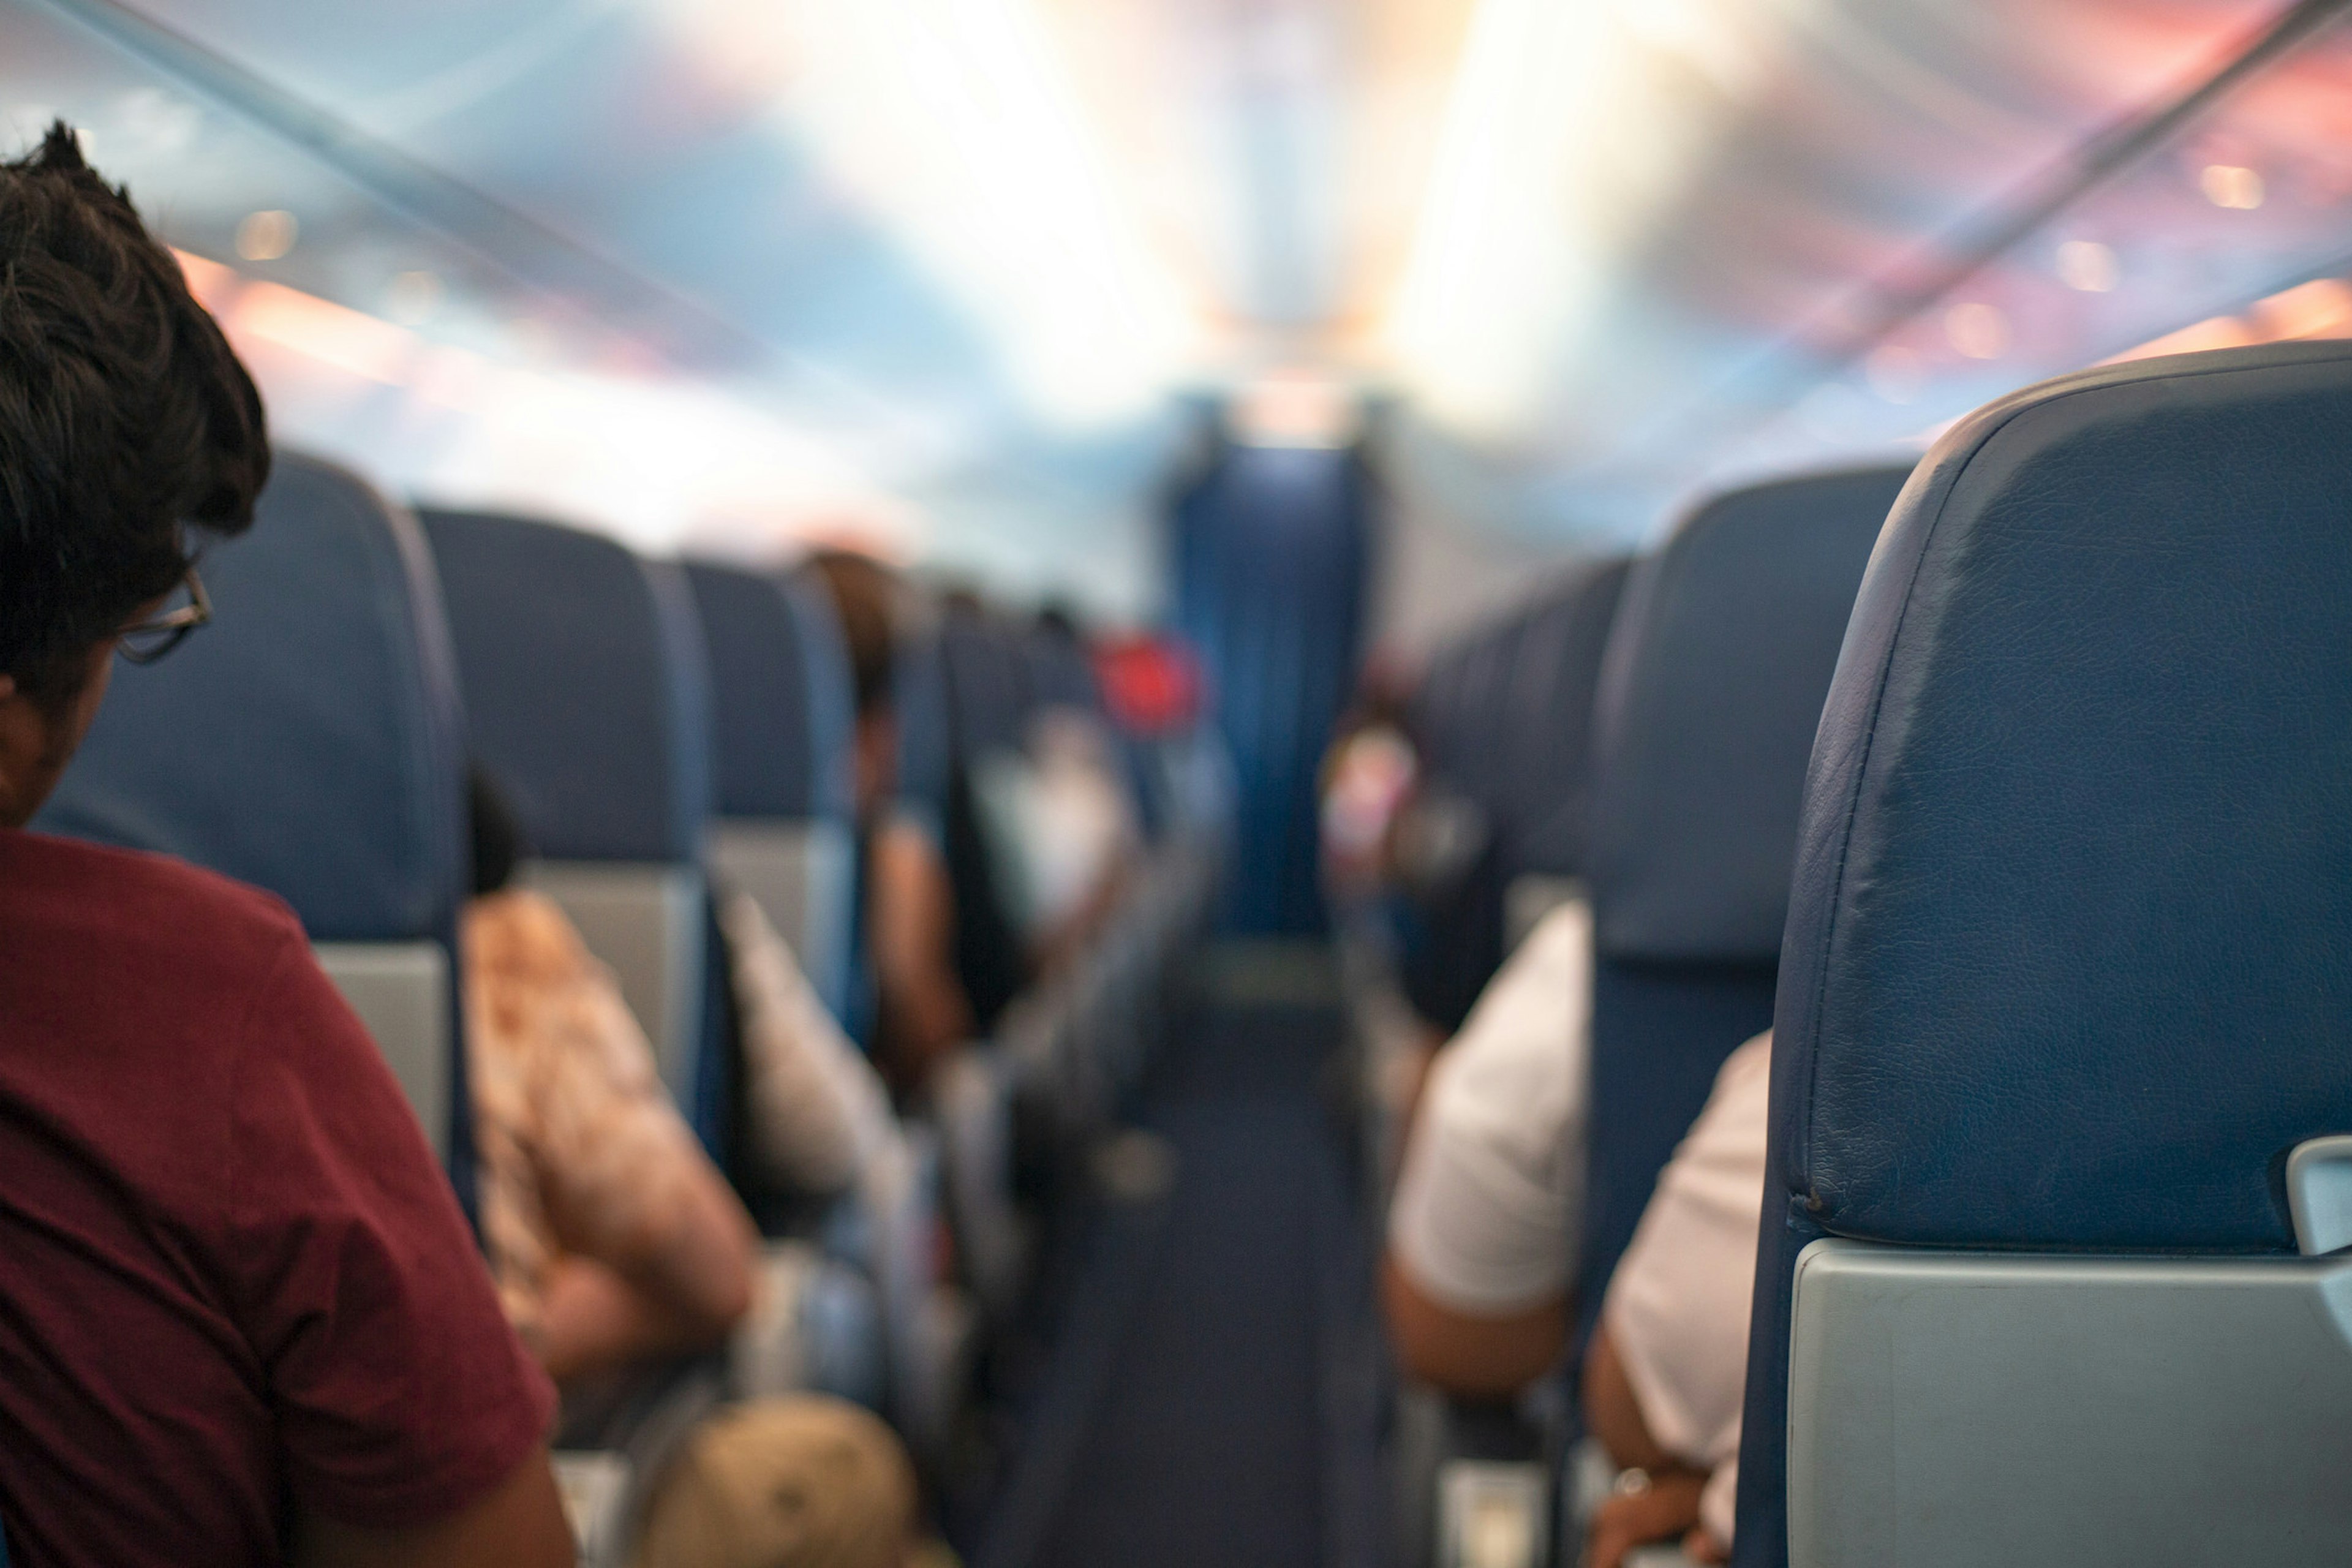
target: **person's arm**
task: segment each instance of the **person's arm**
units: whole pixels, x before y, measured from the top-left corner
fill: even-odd
[[[1586,1428],[1599,1440],[1621,1470],[1643,1477],[1642,1484],[1614,1492],[1597,1511],[1591,1523],[1586,1558],[1587,1568],[1616,1568],[1633,1548],[1656,1542],[1691,1537],[1700,1551],[1711,1550],[1712,1542],[1700,1529],[1700,1501],[1707,1475],[1670,1455],[1652,1434],[1605,1320],[1588,1344],[1581,1382]]]
[[[947,868],[928,836],[913,823],[893,820],[877,830],[872,852],[870,928],[882,1016],[883,1060],[902,1089],[919,1086],[940,1059],[969,1038],[973,1027],[972,1009],[953,970],[954,897]]]
[[[1420,1286],[1391,1253],[1381,1264],[1381,1296],[1389,1331],[1402,1367],[1412,1377],[1463,1398],[1510,1397],[1549,1370],[1559,1358],[1567,1335],[1566,1296],[1553,1295],[1528,1308],[1489,1314],[1467,1312],[1443,1303]]]
[[[285,955],[253,1007],[230,1094],[221,1232],[215,1254],[244,1336],[267,1374],[294,1536],[317,1542],[307,1563],[373,1562],[347,1554],[369,1545],[413,1552],[382,1560],[537,1565],[570,1562],[568,1534],[552,1500],[543,1447],[554,1411],[554,1393],[508,1323],[474,1237],[403,1093],[359,1021],[320,970],[289,916]]]
[[[539,1350],[544,1367],[558,1381],[646,1359],[689,1353],[719,1343],[750,1308],[755,1234],[740,1203],[706,1164],[691,1180],[685,1202],[671,1209],[673,1224],[655,1244],[608,1262],[582,1254],[568,1255],[557,1264],[542,1297]]]
[[[343,1524],[310,1508],[298,1509],[291,1561],[295,1568],[574,1568],[577,1551],[544,1448],[535,1451],[490,1493],[449,1517],[414,1527],[371,1529]]]
[[[1389,1244],[1382,1268],[1382,1300],[1399,1363],[1414,1377],[1460,1397],[1494,1398],[1514,1394],[1554,1365],[1567,1342],[1582,1151],[1586,918],[1575,910],[1547,919],[1490,985],[1454,1041],[1438,1052],[1415,1108],[1391,1212]]]
[[[527,1147],[542,1206],[561,1256],[544,1295],[538,1351],[549,1372],[562,1379],[647,1356],[683,1353],[719,1343],[749,1309],[756,1235],[750,1216],[668,1100],[646,1038],[611,978],[581,951],[572,963],[555,967],[536,995],[543,1047],[524,1055],[531,1114]],[[559,921],[551,906],[514,902],[499,909],[478,908],[467,918],[487,937],[489,919]]]

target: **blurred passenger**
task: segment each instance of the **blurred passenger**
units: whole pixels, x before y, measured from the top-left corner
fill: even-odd
[[[928,824],[898,805],[898,721],[896,711],[899,586],[892,573],[870,557],[844,551],[826,551],[813,557],[809,564],[833,597],[849,646],[856,695],[856,776],[862,918],[877,998],[872,1055],[887,1078],[901,1094],[919,1090],[935,1066],[973,1033],[973,1012],[955,969],[955,901],[936,824]]]
[[[1600,1324],[1588,1349],[1582,1383],[1587,1425],[1625,1474],[1593,1521],[1586,1563],[1592,1568],[1617,1568],[1633,1547],[1680,1538],[1686,1554],[1702,1563],[1726,1561],[1732,1540],[1750,1307],[1765,1177],[1771,1036],[1769,1032],[1744,1044],[1723,1064],[1706,1107],[1669,1163],[1609,1286]]]
[[[279,900],[173,860],[23,833],[97,717],[118,650],[142,663],[162,656],[207,618],[186,531],[227,537],[246,530],[270,465],[260,402],[245,370],[127,200],[86,167],[73,132],[58,123],[27,159],[0,166],[0,1168],[7,1172],[0,1215],[0,1508],[14,1561],[36,1568],[162,1562],[204,1566],[311,1563],[569,1568],[574,1554],[543,1447],[552,1393],[504,1318],[467,1226],[398,1085]]]
[[[1461,1397],[1511,1396],[1555,1365],[1566,1348],[1585,1171],[1591,930],[1590,907],[1579,900],[1558,907],[1535,927],[1482,994],[1458,1034],[1437,1055],[1412,1114],[1382,1268],[1382,1300],[1400,1362],[1412,1375]]]
[[[754,1308],[756,1238],[750,1217],[669,1101],[646,1040],[614,984],[551,900],[509,884],[524,847],[509,810],[479,769],[471,781],[476,897],[464,916],[469,1035],[485,1240],[508,1311],[555,1377],[569,1383],[720,1345]],[[800,1393],[740,1405],[700,1427],[665,1473],[635,1559],[640,1568],[899,1568],[907,1554],[915,1501],[911,1466],[898,1438],[872,1415],[839,1398]],[[868,1161],[890,1159],[898,1140],[879,1083],[846,1044],[751,900],[738,896],[727,907],[741,995],[755,1145],[792,1180],[817,1192],[845,1188]],[[752,1332],[793,1333],[787,1302],[751,1319]],[[739,1360],[763,1365],[762,1347],[739,1347]]]
[[[1357,702],[1339,723],[1321,768],[1318,791],[1320,835],[1326,883],[1340,903],[1360,905],[1376,900],[1389,889],[1393,869],[1394,837],[1400,816],[1414,795],[1420,765],[1406,718],[1406,692],[1385,667],[1376,664],[1368,668]]]
[[[462,942],[483,1235],[506,1312],[552,1376],[565,1382],[722,1343],[750,1305],[755,1234],[749,1216],[672,1105],[659,1079],[651,1047],[609,972],[591,956],[563,911],[545,896],[509,885],[523,849],[510,813],[478,770],[471,782],[475,897],[464,912]]]
[[[1092,942],[1123,895],[1139,851],[1139,834],[1125,778],[1112,752],[1112,739],[1095,716],[1075,708],[1056,706],[1038,713],[1024,752],[984,756],[976,766],[975,784],[998,871],[996,883],[1037,975],[1052,974],[1066,967]]]
[[[744,1076],[744,1154],[751,1176],[761,1187],[812,1196],[845,1192],[875,1160],[886,1157],[902,1142],[886,1086],[824,1005],[756,899],[739,893],[724,896],[719,913],[740,1025]]]

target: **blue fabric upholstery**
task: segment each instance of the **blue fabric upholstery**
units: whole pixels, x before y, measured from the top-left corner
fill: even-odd
[[[644,561],[614,541],[549,523],[493,515],[427,510],[423,517],[438,563],[464,685],[471,747],[509,794],[524,830],[540,855],[557,859],[698,862],[713,793],[706,656],[684,572],[672,563]]]
[[[845,805],[849,784],[848,692],[845,662],[837,649],[825,659],[823,637],[832,627],[829,609],[781,577],[705,563],[685,564],[709,655],[717,810],[722,816],[797,818],[836,816]]]
[[[280,457],[250,533],[211,548],[201,564],[215,618],[161,664],[121,671],[86,742],[37,824],[44,829],[172,853],[275,891],[292,904],[314,941],[391,941],[444,936],[467,886],[461,719],[448,638],[429,554],[416,526],[348,472],[290,454]]]
[[[1030,662],[1020,632],[981,611],[950,607],[939,631],[939,647],[950,700],[950,731],[958,762],[967,765],[990,752],[1022,748],[1033,704]]]
[[[1474,803],[1484,819],[1488,841],[1454,883],[1424,893],[1409,911],[1402,980],[1408,998],[1425,1020],[1449,1032],[1459,1027],[1506,956],[1506,899],[1512,881],[1525,872],[1575,875],[1583,869],[1583,824],[1589,791],[1588,733],[1603,648],[1631,563],[1613,559],[1580,568],[1510,619],[1457,644],[1434,659],[1413,705],[1412,723],[1433,786]]]
[[[1879,469],[1803,478],[1727,493],[1701,507],[1632,573],[1610,637],[1597,705],[1590,870],[1597,946],[1591,1039],[1592,1092],[1578,1297],[1583,1332],[1596,1321],[1607,1283],[1673,1149],[1696,1119],[1725,1057],[1771,1022],[1777,958],[1805,765],[1857,584],[1904,471]]]
[[[1906,470],[1880,468],[1809,477],[1729,492],[1703,506],[1633,572],[1608,651],[1595,710],[1596,785],[1590,829],[1599,946],[1605,954],[1647,960],[1769,962],[1778,956],[1805,762],[1862,570]]]
[[[929,634],[907,639],[900,647],[895,669],[893,698],[898,736],[897,794],[902,803],[925,816],[935,833],[944,820],[953,763],[947,690],[939,637]]]
[[[810,730],[817,764],[812,782],[811,813],[851,826],[855,812],[855,690],[846,638],[827,590],[797,572],[784,578],[786,599],[801,645],[801,665],[808,684]]]
[[[1506,698],[1507,726],[1502,740],[1508,763],[1509,868],[1513,874],[1582,875],[1585,864],[1585,826],[1591,797],[1590,741],[1593,708],[1606,642],[1633,563],[1630,557],[1599,561],[1579,570],[1548,595],[1531,616]]]
[[[1738,1552],[1744,1564],[1786,1561],[1784,1428],[1790,1273],[1797,1251],[1821,1234],[1964,1247],[2228,1253],[2291,1251],[2281,1163],[2296,1142],[2352,1127],[2352,349],[2334,342],[2157,359],[2059,379],[1987,406],[1943,437],[1906,489],[1864,584],[1825,712],[1808,784],[1777,1016],[1771,1148],[1751,1346]]]
[[[44,830],[175,854],[286,898],[315,942],[437,941],[455,955],[457,914],[469,884],[465,825],[463,721],[448,633],[431,554],[416,522],[349,472],[312,458],[280,453],[250,532],[211,548],[201,564],[215,618],[161,664],[121,670],[83,747],[36,825]],[[470,1123],[461,1049],[452,1066],[451,1173],[462,1197],[470,1199]]]
[[[1071,707],[1090,712],[1099,711],[1102,705],[1099,687],[1085,647],[1079,642],[1041,626],[1030,629],[1023,637],[1024,654],[1027,663],[1029,689],[1034,705]]]

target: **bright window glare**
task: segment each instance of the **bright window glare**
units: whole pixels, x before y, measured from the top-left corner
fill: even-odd
[[[1473,20],[1449,101],[1431,181],[1395,312],[1391,337],[1405,372],[1435,414],[1475,429],[1496,431],[1533,400],[1546,367],[1541,351],[1557,310],[1555,289],[1572,271],[1556,204],[1540,198],[1565,186],[1571,162],[1568,116],[1559,106],[1578,94],[1581,84],[1561,64],[1590,53],[1591,0],[1482,0]]]
[[[1074,426],[1102,423],[1139,413],[1182,369],[1199,331],[1193,312],[1118,199],[1100,162],[1100,137],[1081,111],[1064,63],[1029,0],[667,0],[673,18],[715,77],[743,91],[747,68],[761,77],[780,130],[814,146],[831,178],[898,232],[925,267],[986,325],[1020,384],[1048,416]]]
[[[261,385],[277,437],[352,463],[395,493],[463,504],[512,508],[597,527],[645,550],[667,551],[690,539],[749,556],[779,551],[793,541],[853,530],[909,552],[920,542],[920,526],[908,508],[847,466],[832,447],[752,404],[712,386],[658,378],[544,371],[432,342],[400,325],[182,253],[179,259],[196,294],[216,317]]]
[[[2063,243],[2057,250],[2057,275],[2069,288],[2086,292],[2107,292],[2115,289],[2119,279],[2119,264],[2114,249],[2096,241],[2074,240]]]
[[[1759,9],[1740,0],[1479,0],[1454,79],[1411,258],[1389,322],[1390,345],[1407,381],[1434,416],[1473,435],[1505,438],[1526,434],[1552,374],[1603,306],[1607,288],[1647,218],[1682,189],[1725,127],[1727,111],[1756,91],[1764,61],[1756,46]],[[1783,12],[1810,13],[1816,0],[1784,0]]]
[[[274,209],[252,212],[238,224],[234,240],[240,258],[252,261],[268,261],[282,258],[292,251],[299,237],[299,223],[290,212]]]
[[[2200,178],[2200,188],[2210,201],[2221,207],[2242,210],[2252,210],[2262,206],[2265,198],[2265,186],[2262,175],[2253,169],[2237,165],[2215,164],[2204,167]]]

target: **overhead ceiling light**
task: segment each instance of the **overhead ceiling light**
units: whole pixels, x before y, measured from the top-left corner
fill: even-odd
[[[1967,357],[1980,360],[1997,360],[2008,351],[2011,343],[2011,327],[2005,315],[1997,307],[1978,300],[1953,305],[1946,314],[1944,322],[1947,336],[1953,348]]]
[[[1766,6],[1746,0],[1478,0],[1455,74],[1410,258],[1387,327],[1404,382],[1429,412],[1469,436],[1508,440],[1532,436],[1566,354],[1585,332],[1610,331],[1610,289],[1638,246],[1649,219],[1687,191],[1691,176],[1764,77],[1779,11],[1813,9],[1815,0]]]
[[[1146,241],[1104,167],[1098,132],[1083,113],[1066,66],[1031,0],[665,0],[713,78],[746,91],[744,49],[768,64],[761,70],[779,129],[800,146],[814,142],[829,182],[882,219],[937,281],[982,322],[1032,401],[1051,417],[1083,426],[1131,416],[1150,405],[1186,366],[1201,328],[1170,269]]]
[[[1910,348],[1890,343],[1874,350],[1864,363],[1865,377],[1874,391],[1885,401],[1897,405],[1907,405],[1918,395],[1924,385],[1924,374],[1919,355]]]
[[[2251,211],[2263,205],[2266,194],[2264,181],[2257,171],[2244,166],[2215,163],[2205,167],[2200,176],[2200,187],[2211,203],[2225,208]]]
[[[1231,420],[1236,439],[1250,446],[1332,449],[1346,447],[1356,438],[1361,420],[1356,400],[1349,389],[1334,379],[1307,370],[1269,373],[1242,391],[1233,402]]]
[[[396,274],[387,289],[386,307],[394,320],[408,326],[420,326],[429,321],[437,313],[444,296],[443,285],[437,275],[428,270],[411,270]]]
[[[1598,6],[1572,0],[1480,0],[1451,90],[1427,191],[1390,331],[1408,379],[1435,416],[1481,435],[1505,435],[1538,396],[1559,316],[1563,284],[1572,284],[1577,271],[1568,215],[1559,210],[1576,153],[1570,132],[1588,67]]]
[[[281,258],[292,251],[299,237],[299,223],[289,211],[274,209],[251,212],[238,225],[234,237],[238,256],[249,261],[268,261]]]
[[[2114,289],[2119,279],[2119,263],[2113,248],[2095,241],[2077,239],[2060,244],[2056,257],[2058,277],[2070,288],[2085,292],[2105,292]]]

